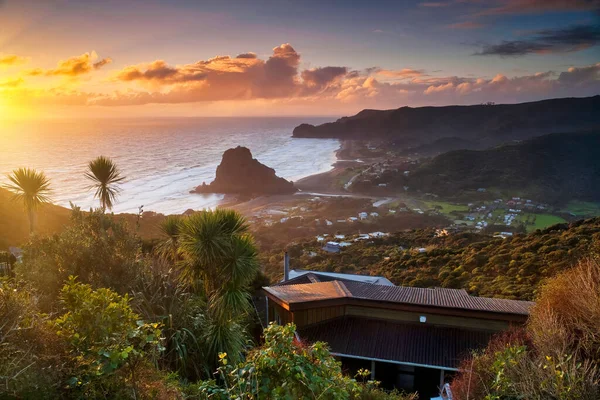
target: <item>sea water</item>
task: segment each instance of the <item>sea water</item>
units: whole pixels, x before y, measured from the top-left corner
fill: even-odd
[[[112,158],[126,178],[120,186],[121,191],[112,211],[134,213],[142,206],[144,210],[168,214],[214,207],[220,203],[224,196],[219,194],[190,194],[190,190],[204,182],[209,183],[215,178],[215,171],[225,150],[239,145],[249,147],[255,159],[276,170],[277,175],[292,181],[314,174],[329,171],[336,160],[335,151],[340,147],[337,140],[291,138],[293,128],[303,122],[316,124],[326,122],[324,118],[165,118],[161,119],[118,119],[62,120],[27,122],[4,124],[0,130],[0,185],[7,183],[7,174],[19,167],[29,167],[44,171],[51,181],[52,201],[56,204],[68,207],[70,202],[85,209],[99,206],[89,182],[84,175],[88,162],[101,154]]]

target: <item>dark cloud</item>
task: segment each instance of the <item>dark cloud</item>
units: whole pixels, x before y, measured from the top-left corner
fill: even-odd
[[[317,88],[319,89],[325,87],[332,82],[337,78],[345,75],[348,71],[347,67],[325,67],[323,68],[316,68],[308,70],[304,70],[301,74],[304,84],[311,88]]]
[[[528,39],[512,41],[504,41],[498,44],[486,45],[481,50],[473,55],[478,55],[487,56],[491,55],[498,56],[521,56],[533,53],[560,53],[578,51],[600,44],[600,25],[582,25],[564,29],[550,30],[550,29],[533,32],[534,36]]]
[[[587,85],[591,82],[596,82],[600,81],[600,63],[596,63],[598,64],[582,67],[571,67],[566,71],[560,73],[558,80],[561,84],[565,85],[574,86],[580,86]]]
[[[250,52],[246,52],[248,53],[242,53],[237,55],[236,58],[241,59],[256,59],[257,57],[256,53]]]
[[[99,61],[94,63],[93,66],[94,69],[99,69],[112,62],[112,59],[110,58],[104,58]]]
[[[600,0],[503,0],[499,6],[490,8],[477,14],[481,16],[489,15],[510,14],[533,14],[550,12],[573,11],[598,11],[600,8]]]
[[[485,25],[481,23],[470,21],[465,21],[467,22],[463,22],[451,24],[446,26],[447,28],[454,29],[476,29],[483,28]]]

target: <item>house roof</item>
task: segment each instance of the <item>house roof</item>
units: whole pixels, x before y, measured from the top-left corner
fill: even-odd
[[[298,329],[299,338],[310,342],[321,341],[327,342],[331,350],[335,354],[412,364],[449,369],[457,369],[461,359],[475,349],[485,347],[494,333],[490,332],[449,327],[442,327],[426,324],[411,324],[404,322],[398,322],[352,317],[342,317]]]
[[[528,315],[533,302],[470,296],[465,290],[438,288],[432,289],[371,284],[346,280],[335,280],[326,282],[287,282],[288,284],[262,288],[268,293],[290,307],[314,301],[320,301],[338,299],[344,299],[350,301],[359,300],[381,304],[401,304],[493,313],[523,315]],[[312,292],[319,295],[311,296],[307,294]],[[312,279],[309,274],[308,280]]]
[[[373,284],[393,286],[393,283],[383,276],[376,276],[352,274],[340,273],[336,273],[316,271],[296,269],[297,270],[289,270],[289,276],[290,280],[302,275],[311,274],[320,282],[335,280],[348,281],[354,281]]]

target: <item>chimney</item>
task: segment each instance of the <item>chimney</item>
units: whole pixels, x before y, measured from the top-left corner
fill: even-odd
[[[288,252],[285,252],[284,255],[284,276],[283,281],[285,282],[289,280],[289,257]]]

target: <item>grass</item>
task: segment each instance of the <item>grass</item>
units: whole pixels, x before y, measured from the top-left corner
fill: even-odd
[[[563,211],[572,213],[578,216],[600,216],[600,203],[589,202],[579,201],[574,200],[569,202],[566,207]]]
[[[568,222],[560,217],[549,214],[536,214],[535,222],[531,230],[543,229],[556,224]],[[527,229],[529,230],[530,225]]]
[[[441,207],[441,214],[449,214],[454,211],[463,212],[468,212],[469,209],[467,205],[463,205],[455,204],[450,203],[441,201],[424,201],[424,203],[428,209],[434,209],[436,206]]]

